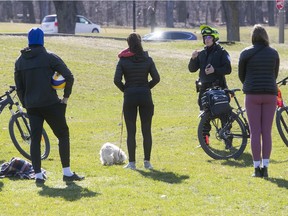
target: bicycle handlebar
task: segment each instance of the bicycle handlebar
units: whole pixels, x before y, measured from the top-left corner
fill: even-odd
[[[11,93],[16,90],[16,86],[9,86],[10,88],[8,92]]]
[[[3,98],[4,97],[8,95],[6,94],[10,94],[16,90],[16,86],[9,86],[9,90],[7,91],[6,92],[4,95],[0,96],[0,98]]]
[[[287,77],[282,80],[278,82],[277,81],[277,85],[281,84],[282,85],[286,85],[288,81],[288,77]]]

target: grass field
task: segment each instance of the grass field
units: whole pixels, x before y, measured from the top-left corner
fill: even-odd
[[[177,216],[202,215],[287,215],[288,208],[287,195],[288,183],[287,148],[280,138],[274,123],[273,130],[273,150],[269,169],[270,179],[251,178],[253,172],[250,145],[248,145],[243,155],[238,159],[220,161],[212,160],[198,146],[197,131],[199,108],[194,83],[198,75],[189,73],[187,67],[192,51],[203,47],[202,41],[158,43],[143,43],[144,48],[153,58],[162,79],[152,92],[155,106],[155,115],[153,121],[153,145],[151,162],[156,170],[148,171],[143,168],[143,157],[142,138],[138,121],[137,142],[137,171],[125,170],[120,166],[102,167],[99,158],[99,150],[104,143],[109,141],[118,145],[127,153],[125,128],[122,145],[120,142],[122,94],[112,83],[117,60],[117,53],[128,46],[125,41],[107,39],[70,37],[45,37],[45,47],[61,56],[75,76],[75,83],[72,95],[68,102],[67,117],[71,135],[71,166],[74,172],[85,175],[85,180],[68,186],[63,183],[57,141],[50,129],[46,127],[51,143],[51,152],[49,158],[41,163],[48,174],[48,179],[43,188],[37,188],[32,180],[0,179],[0,215],[118,215],[173,215]],[[13,82],[14,63],[20,49],[26,46],[28,38],[21,36],[7,36],[0,36],[0,49],[1,53],[0,64],[0,92],[4,92]],[[13,145],[8,134],[9,111],[5,110],[0,116],[0,148],[0,163],[8,161],[13,157],[21,157]],[[233,71],[227,78],[229,86],[233,88],[242,88],[236,72],[240,51],[250,44],[249,33],[252,27],[242,28],[243,42],[224,46],[231,55]],[[272,46],[279,51],[281,62],[279,79],[288,76],[288,44],[277,44],[277,28],[269,28]],[[101,35],[126,37],[130,30],[106,28]],[[22,32],[27,32],[31,25],[19,25]],[[1,32],[9,32],[2,29],[14,29],[4,24],[0,24]],[[284,86],[283,94],[287,101],[288,90]],[[243,95],[239,93],[240,100],[243,105]],[[221,29],[221,33],[225,35],[225,29]],[[150,30],[140,29],[144,33]]]

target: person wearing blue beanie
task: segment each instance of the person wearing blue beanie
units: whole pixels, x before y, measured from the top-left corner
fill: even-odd
[[[41,139],[44,121],[46,121],[58,139],[59,151],[63,175],[63,181],[67,182],[84,180],[84,176],[80,176],[78,175],[70,169],[70,137],[69,128],[66,121],[66,110],[68,99],[71,94],[74,81],[74,77],[71,71],[60,57],[54,53],[47,51],[44,46],[44,32],[39,28],[36,27],[29,30],[28,35],[28,46],[20,51],[21,53],[15,63],[14,78],[18,96],[24,108],[26,108],[30,123],[31,133],[31,138],[30,151],[32,164],[35,174],[35,181],[37,186],[42,186],[45,182],[46,176],[41,171]],[[66,84],[63,93],[63,98],[57,94],[56,90],[51,87],[51,79],[55,72],[57,72],[62,75],[65,79]]]
[[[28,34],[28,45],[30,46],[35,45],[39,45],[43,46],[44,44],[44,33],[40,28],[34,27],[35,28],[31,28]]]

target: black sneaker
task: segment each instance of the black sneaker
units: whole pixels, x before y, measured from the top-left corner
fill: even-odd
[[[63,175],[63,181],[67,182],[78,181],[85,180],[83,179],[86,177],[82,176],[77,175],[74,171],[72,176],[67,176]]]
[[[261,170],[262,177],[267,178],[268,178],[268,168],[264,166]]]
[[[259,166],[258,168],[257,166],[257,169],[256,167],[252,176],[253,177],[264,177],[262,175],[262,171]]]
[[[35,181],[36,186],[39,186],[40,187],[44,185],[45,181],[45,179],[36,178]]]

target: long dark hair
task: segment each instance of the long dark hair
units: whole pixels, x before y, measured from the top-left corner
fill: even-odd
[[[132,52],[138,55],[142,55],[143,53],[143,48],[141,42],[141,36],[139,34],[135,33],[132,33],[128,36],[127,41],[129,48],[130,52]]]
[[[269,38],[267,33],[264,27],[259,24],[255,24],[252,33],[252,44],[254,45],[256,43],[262,43],[266,46],[269,46]]]

